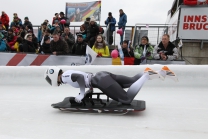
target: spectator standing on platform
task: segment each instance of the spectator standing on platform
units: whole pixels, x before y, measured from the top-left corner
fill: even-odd
[[[96,37],[99,33],[99,28],[96,23],[94,17],[91,17],[90,22],[90,24],[88,28],[87,29],[87,35],[86,40],[88,43],[88,40],[91,48],[92,48],[96,40]]]
[[[33,31],[33,26],[31,22],[30,22],[28,17],[25,17],[24,20],[25,20],[23,26],[24,24],[24,26],[26,30],[26,26],[31,30]]]
[[[64,30],[64,32],[61,37],[62,37],[62,39],[66,41],[68,45],[69,49],[69,52],[71,55],[72,51],[72,46],[74,45],[75,41],[74,35],[70,32],[70,28],[69,27],[65,27]]]
[[[125,29],[125,28],[127,21],[127,16],[122,9],[119,10],[120,16],[119,17],[118,28],[123,30],[123,35],[120,35],[120,44],[124,43],[123,42],[123,37]]]
[[[145,59],[149,59],[149,60],[153,58],[153,51],[154,49],[149,42],[149,38],[147,36],[143,36],[141,39],[141,43],[138,47],[137,45],[134,52],[135,59],[135,63],[133,64],[137,65],[141,65],[139,64],[145,60]]]
[[[52,24],[53,27],[55,23],[56,20],[59,24],[60,20],[60,18],[58,13],[55,13],[55,17],[53,17]]]
[[[80,33],[81,34],[77,34],[77,40],[75,44],[73,45],[72,50],[72,54],[77,55],[86,55],[86,51],[87,43],[83,41],[83,35]]]
[[[2,24],[5,26],[6,30],[7,31],[8,31],[9,25],[10,20],[9,17],[5,12],[6,11],[2,11],[1,20]]]
[[[84,25],[85,30],[87,30],[87,28],[88,28],[90,24],[90,19],[92,18],[88,17],[87,16],[86,20],[83,25]]]
[[[10,25],[10,29],[12,26],[16,26],[20,27],[22,24],[21,19],[19,19],[16,15]]]
[[[110,55],[109,49],[107,45],[105,43],[104,39],[102,35],[98,35],[96,38],[96,40],[93,47],[92,48],[98,55],[96,56],[101,57],[109,57]]]
[[[25,29],[23,25],[21,25],[19,29],[19,31],[18,36],[22,38],[23,40],[26,34],[26,31],[23,29]]]
[[[172,43],[170,42],[170,38],[168,34],[164,34],[162,37],[162,41],[158,44],[160,45],[155,46],[153,54],[154,58],[154,59],[161,60],[165,60],[163,61],[169,60],[167,61],[176,60],[178,57],[178,52],[176,46]]]
[[[111,44],[112,46],[113,40],[113,32],[115,31],[116,19],[113,17],[111,12],[108,13],[108,17],[105,21],[105,24],[108,26],[110,24],[107,34],[107,36],[110,38],[107,39],[110,46]]]
[[[69,48],[67,42],[61,39],[61,37],[60,37],[58,32],[54,32],[53,35],[53,39],[50,44],[50,48],[52,53],[54,54],[52,55],[65,55],[69,54]]]

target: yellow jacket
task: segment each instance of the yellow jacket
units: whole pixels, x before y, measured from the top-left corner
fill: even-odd
[[[109,57],[110,55],[110,54],[108,46],[105,47],[105,50],[104,48],[98,49],[94,46],[93,45],[92,50],[94,50],[97,54],[100,53],[101,53],[103,57]]]

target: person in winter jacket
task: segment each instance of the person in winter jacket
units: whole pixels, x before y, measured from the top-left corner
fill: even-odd
[[[129,40],[125,40],[123,41],[122,50],[125,58],[126,57],[134,57],[134,55],[133,48],[129,46],[131,45],[129,43],[131,42]]]
[[[21,18],[20,20],[19,18],[15,16],[13,21],[11,22],[10,27],[10,29],[13,25],[14,26],[20,27],[22,24]]]
[[[50,37],[47,35],[44,36],[44,41],[39,50],[39,53],[46,54],[51,54],[52,53],[50,48],[50,44],[51,40],[50,42]]]
[[[149,38],[147,36],[143,36],[141,39],[141,44],[137,46],[136,47],[134,51],[135,61],[136,62],[133,64],[137,65],[141,65],[139,64],[145,60],[145,59],[149,59],[149,60],[153,58],[153,48],[154,50],[153,46],[151,46],[149,42]]]
[[[8,31],[9,25],[10,20],[8,15],[3,11],[2,10],[1,21],[4,26],[5,26],[6,30],[7,31]]]
[[[64,28],[64,32],[61,37],[62,37],[62,39],[66,41],[68,45],[69,49],[69,53],[71,54],[72,52],[72,46],[74,45],[75,41],[74,35],[70,32],[70,28],[66,27]]]
[[[13,47],[16,42],[17,38],[17,36],[15,36],[12,29],[9,29],[8,32],[7,40],[7,44],[10,48],[10,50],[15,51],[15,49]]]
[[[26,29],[26,25],[30,30],[32,30],[33,33],[33,26],[31,22],[30,22],[28,17],[23,18],[25,19],[24,24],[23,24]]]
[[[158,44],[160,45],[155,46],[153,54],[154,58],[155,59],[160,60],[164,60],[164,61],[168,60],[169,61],[176,60],[178,57],[178,52],[176,46],[172,43],[170,42],[170,38],[168,34],[164,34],[162,37],[162,41]]]
[[[99,33],[99,28],[96,23],[94,17],[91,17],[90,24],[88,28],[87,29],[87,36],[85,40],[86,40],[86,42],[90,41],[89,42],[91,49],[94,44],[96,39],[96,37]]]
[[[86,51],[87,43],[83,41],[83,35],[80,33],[81,34],[77,34],[77,39],[76,43],[72,46],[72,54],[76,55],[80,55],[81,56],[86,55]]]
[[[25,40],[23,45],[21,49],[20,47],[20,52],[36,53],[36,49],[32,41],[32,35],[28,34],[24,37],[26,37],[26,40]]]
[[[62,39],[61,38],[58,32],[54,32],[53,35],[53,39],[50,44],[50,48],[52,53],[54,54],[52,55],[65,55],[69,54],[69,48],[67,42]]]
[[[120,15],[118,24],[118,28],[121,29],[122,27],[123,33],[124,35],[125,28],[127,21],[127,16],[121,8],[119,11]],[[124,43],[123,42],[123,35],[120,35],[120,44]]]
[[[97,53],[97,57],[109,57],[110,55],[109,49],[107,45],[105,43],[104,39],[102,35],[98,35],[96,38],[96,40],[93,47],[92,46],[92,50],[93,50]]]
[[[108,17],[105,21],[106,26],[108,26],[110,23],[110,26],[108,32],[107,31],[108,35],[106,36],[110,37],[106,40],[108,40],[109,45],[112,45],[113,41],[113,32],[115,31],[116,19],[113,17],[111,12],[109,12],[108,15]]]

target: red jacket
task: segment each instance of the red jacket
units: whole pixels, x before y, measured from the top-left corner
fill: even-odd
[[[60,20],[60,18],[57,19],[56,17],[53,17],[52,23],[52,27],[54,23],[55,25],[55,20],[61,21]]]
[[[14,36],[12,40],[9,42],[8,43],[9,47],[12,48],[12,46],[16,43],[17,39],[17,36]]]
[[[2,24],[8,26],[9,24],[9,18],[7,14],[5,14],[1,16],[1,20]]]

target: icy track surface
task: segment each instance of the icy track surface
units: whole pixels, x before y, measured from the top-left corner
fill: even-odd
[[[153,80],[147,81],[136,97],[135,99],[146,101],[146,110],[141,112],[135,112],[124,115],[120,115],[92,113],[82,113],[62,112],[56,109],[54,109],[49,105],[62,101],[65,97],[72,96],[76,96],[80,91],[67,85],[63,85],[55,88],[48,85],[44,79],[43,75],[47,67],[0,67],[0,139],[208,139],[208,66],[169,66],[178,76],[179,82],[177,83],[168,78],[164,81],[158,80]],[[88,66],[68,67],[61,67],[63,70],[72,69],[89,72],[106,71],[118,74],[123,74],[128,76],[132,76],[144,70],[146,66]],[[154,70],[159,70],[163,65],[148,66]]]

